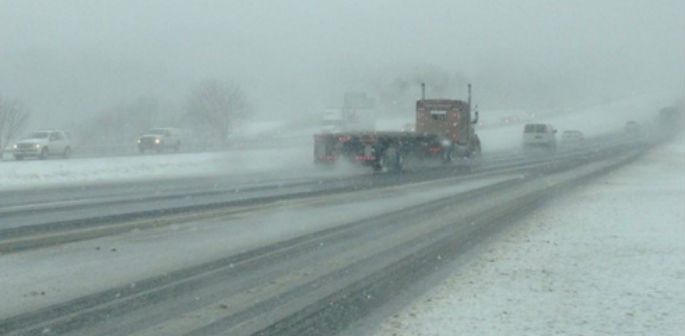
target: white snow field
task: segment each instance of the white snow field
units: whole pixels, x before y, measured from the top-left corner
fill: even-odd
[[[675,141],[656,148],[638,161],[552,200],[544,207],[530,214],[480,247],[476,257],[455,267],[449,277],[385,320],[376,332],[376,336],[464,335],[682,335],[685,328],[685,173],[685,139],[681,136]]]

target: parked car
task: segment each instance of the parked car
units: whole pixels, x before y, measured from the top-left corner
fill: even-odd
[[[557,130],[552,125],[546,124],[527,124],[524,126],[523,139],[523,146],[524,150],[529,150],[542,149],[552,151],[556,149],[557,142],[556,137]]]
[[[31,133],[11,146],[13,155],[16,160],[21,160],[28,157],[36,157],[44,160],[50,156],[60,156],[64,158],[70,157],[71,153],[71,146],[69,134],[61,130],[39,130]]]
[[[563,146],[577,146],[581,145],[584,141],[584,135],[581,131],[575,130],[567,130],[562,133],[561,140]]]
[[[139,152],[143,153],[147,150],[152,150],[158,152],[165,150],[179,151],[181,144],[181,134],[180,130],[173,128],[153,128],[140,136],[137,141]]]

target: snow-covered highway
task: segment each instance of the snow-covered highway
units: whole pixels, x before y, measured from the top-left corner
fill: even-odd
[[[385,311],[390,314],[374,336],[462,335],[547,335],[558,334],[581,335],[681,335],[685,324],[685,173],[685,138],[681,136],[673,142],[657,147],[639,161],[602,177],[593,183],[556,198],[543,208],[533,212],[512,224],[511,228],[495,236],[480,246],[473,259],[447,265],[436,287],[413,299],[397,311]]]
[[[35,334],[221,334],[230,329],[231,334],[291,334],[339,332],[373,312],[382,312],[410,286],[452,261],[479,249],[482,241],[512,224],[509,219],[528,214],[547,200],[636,159],[662,138],[633,138],[611,132],[588,138],[585,147],[559,150],[555,155],[532,156],[520,155],[517,150],[488,154],[468,171],[450,165],[395,174],[374,174],[358,169],[316,169],[309,164],[298,169],[305,152],[295,148],[283,152],[282,165],[260,160],[259,149],[228,153],[139,156],[130,162],[147,162],[149,172],[131,176],[106,173],[107,181],[73,182],[64,187],[51,176],[48,184],[29,182],[8,188],[1,193],[0,266],[4,291],[0,300],[13,304],[0,306],[0,332],[12,335]],[[3,162],[8,168],[22,164],[79,166],[80,161]],[[212,169],[242,155],[251,158],[245,167],[234,163],[230,173]],[[178,168],[177,175],[160,176],[155,165],[168,159]],[[205,166],[197,171],[182,165],[204,157]],[[502,148],[513,148],[513,133],[500,139]],[[128,164],[122,156],[121,167]]]

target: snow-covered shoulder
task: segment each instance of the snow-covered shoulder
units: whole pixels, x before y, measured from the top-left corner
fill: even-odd
[[[0,191],[19,189],[116,182],[200,176],[231,175],[235,176],[254,173],[279,172],[283,167],[308,168],[310,150],[300,148],[288,148],[286,149],[257,149],[235,150],[221,152],[169,154],[142,156],[129,156],[59,160],[43,160],[9,161],[0,162]]]
[[[559,334],[586,335],[681,335],[685,321],[685,176],[685,139],[681,137],[674,142],[655,148],[641,160],[597,180],[591,185],[571,191],[531,214],[481,249],[485,252],[459,268],[447,279],[383,323],[376,335],[544,335]]]

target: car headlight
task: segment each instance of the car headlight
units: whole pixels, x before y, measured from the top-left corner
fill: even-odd
[[[13,144],[12,147],[12,149],[16,149],[14,150],[18,149],[18,145],[17,144]]]
[[[142,142],[141,139],[137,139],[137,143],[140,144]]]
[[[161,140],[158,138],[156,138],[155,141],[156,144],[160,144]]]
[[[41,147],[41,145],[40,144],[36,144],[33,146],[37,149],[40,149]]]
[[[441,145],[444,147],[448,147],[452,144],[451,143],[449,140],[445,139],[442,139],[444,140],[441,140]]]

